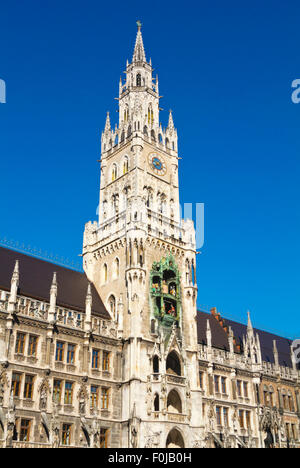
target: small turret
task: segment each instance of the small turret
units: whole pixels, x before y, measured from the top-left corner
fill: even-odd
[[[58,288],[57,285],[57,275],[55,271],[54,273],[50,291],[50,305],[48,313],[48,321],[52,326],[55,322],[56,307],[57,295]]]
[[[17,260],[15,264],[15,265],[11,281],[11,285],[10,294],[9,300],[8,311],[10,315],[14,313],[15,311],[15,305],[17,300],[17,296],[19,285],[19,261]]]
[[[84,322],[85,330],[88,333],[92,332],[91,331],[91,326],[92,306],[92,299],[91,284],[89,283],[88,285],[86,298],[85,307],[85,320]]]

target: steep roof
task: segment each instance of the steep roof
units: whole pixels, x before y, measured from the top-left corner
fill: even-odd
[[[50,289],[54,272],[57,273],[58,292],[57,299],[57,305],[82,312],[85,312],[85,301],[89,282],[85,274],[83,273],[59,266],[50,262],[43,260],[5,248],[0,247],[0,288],[9,291],[10,289],[11,279],[16,260],[19,260],[20,279],[19,284],[19,294],[25,296],[38,300],[49,302],[50,294]],[[94,286],[91,284],[92,294],[92,310],[93,314],[105,319],[111,318]]]
[[[279,363],[281,366],[292,367],[290,348],[292,341],[286,338],[264,331],[254,328],[254,333],[259,335],[261,347],[262,359],[266,362],[274,363],[273,344],[273,340],[276,340],[277,347],[279,358]],[[228,335],[224,329],[213,315],[202,311],[198,311],[197,318],[198,344],[207,344],[206,339],[206,334],[207,320],[209,320],[212,336],[212,345],[213,347],[229,351]],[[225,322],[228,327],[231,327],[237,343],[242,349],[243,341],[243,336],[247,336],[247,326],[243,324],[226,319]]]

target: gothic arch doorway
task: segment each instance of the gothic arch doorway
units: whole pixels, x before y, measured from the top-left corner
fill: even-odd
[[[166,444],[166,448],[184,448],[184,441],[182,436],[180,432],[176,429],[172,429],[169,434],[167,438]]]

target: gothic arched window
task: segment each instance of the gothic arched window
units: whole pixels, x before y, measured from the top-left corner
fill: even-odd
[[[129,157],[125,156],[123,164],[123,174],[126,174],[128,172],[129,168],[129,163],[128,158]]]
[[[102,268],[102,284],[105,284],[107,282],[108,276],[108,268],[106,263],[105,263]]]
[[[174,351],[173,351],[168,355],[167,359],[166,364],[167,373],[170,374],[181,376],[181,366],[179,358],[176,352]]]
[[[111,295],[108,300],[108,304],[109,312],[112,318],[115,319],[116,317],[116,300],[114,296],[112,295]]]
[[[157,412],[159,411],[159,396],[156,392],[154,399],[154,411]]]
[[[148,136],[148,130],[147,126],[144,126],[143,132],[145,136]]]
[[[118,174],[117,165],[115,164],[113,164],[112,169],[112,181],[115,181],[117,178]]]
[[[141,78],[141,74],[139,72],[136,77],[136,86],[139,87],[141,86],[142,82]]]
[[[149,106],[148,111],[148,123],[151,127],[153,124],[154,119],[153,112],[153,111],[151,106]]]
[[[153,358],[153,373],[159,373],[159,359],[157,355],[156,354]]]
[[[114,260],[113,267],[113,273],[114,279],[118,278],[119,277],[120,267],[120,263],[119,258],[117,258]]]

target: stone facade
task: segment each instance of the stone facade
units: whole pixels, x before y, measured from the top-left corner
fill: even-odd
[[[108,114],[102,136],[101,179],[99,222],[86,223],[83,244],[83,263],[87,285],[84,304],[59,298],[59,292],[73,287],[74,296],[77,287],[67,271],[56,274],[57,266],[51,265],[52,281],[46,280],[49,294],[33,292],[30,287],[31,268],[26,274],[27,286],[22,285],[22,265],[28,261],[14,252],[9,255],[16,260],[13,271],[5,269],[4,276],[9,277],[10,286],[0,284],[0,442],[3,447],[109,447],[113,448],[232,447],[246,448],[300,446],[299,437],[300,400],[299,395],[299,371],[288,341],[276,336],[272,341],[271,359],[266,358],[265,346],[270,337],[253,329],[250,317],[242,335],[237,338],[234,324],[228,325],[213,308],[210,315],[197,310],[196,249],[193,221],[180,219],[178,171],[178,147],[177,134],[171,112],[167,128],[163,129],[159,119],[159,99],[158,78],[152,79],[152,63],[147,60],[139,24],[132,62],[126,65],[126,80],[119,83],[119,125],[112,129]],[[95,300],[103,303],[107,313],[95,310]]]

